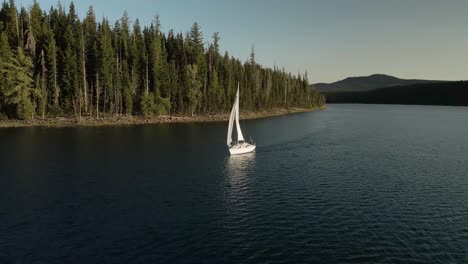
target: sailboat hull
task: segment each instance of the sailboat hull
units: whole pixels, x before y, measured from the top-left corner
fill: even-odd
[[[229,148],[229,151],[231,155],[236,155],[248,153],[254,151],[256,147],[256,145],[246,144],[248,143],[244,143],[240,144],[236,144]]]

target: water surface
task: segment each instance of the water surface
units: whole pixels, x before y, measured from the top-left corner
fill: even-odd
[[[111,128],[28,128],[0,130],[0,263],[269,263],[273,262],[306,263],[468,263],[468,108],[457,107],[361,105],[330,105],[326,110],[257,120],[242,121],[245,138],[251,136],[257,143],[257,151],[249,155],[230,158],[225,146],[227,123],[174,124]]]

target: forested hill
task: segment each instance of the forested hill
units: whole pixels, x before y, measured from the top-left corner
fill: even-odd
[[[316,89],[320,92],[326,93],[333,92],[346,92],[369,91],[375,89],[387,87],[392,87],[397,86],[419,84],[425,83],[429,83],[444,82],[442,81],[427,80],[411,79],[401,79],[393,76],[382,74],[375,74],[367,76],[351,77],[332,83],[321,83],[313,84],[312,87]]]
[[[329,103],[359,103],[382,104],[401,104],[424,105],[443,105],[464,106],[468,106],[468,81],[460,81],[458,82],[441,82],[416,84],[404,86],[388,87],[369,91],[353,92],[336,92],[326,93],[327,101]]]
[[[316,90],[310,88],[306,75],[293,75],[277,68],[265,68],[257,64],[253,49],[249,61],[243,62],[219,51],[221,37],[217,32],[208,40],[204,39],[202,31],[196,22],[187,33],[162,32],[158,16],[151,25],[140,25],[138,18],[133,24],[125,11],[118,21],[112,22],[105,19],[98,21],[91,6],[83,20],[77,16],[73,2],[67,9],[61,6],[53,7],[48,11],[42,10],[37,2],[28,8],[21,7],[18,11],[14,1],[3,1],[0,12],[0,115],[16,118],[27,119],[38,117],[62,116],[143,115],[177,114],[184,115],[220,113],[230,109],[238,82],[241,90],[241,107],[244,112],[277,108],[322,106],[325,100]],[[206,40],[211,44],[205,45]]]

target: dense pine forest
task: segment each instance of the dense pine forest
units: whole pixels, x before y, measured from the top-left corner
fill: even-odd
[[[26,119],[66,116],[73,116],[80,119],[84,116],[95,117],[122,115],[141,115],[146,116],[172,114],[181,115],[224,113],[230,109],[239,82],[241,92],[241,106],[243,111],[253,111],[295,107],[306,108],[323,105],[325,99],[313,89],[309,89],[307,74],[294,75],[277,68],[265,68],[256,63],[254,51],[252,47],[249,61],[244,62],[227,54],[220,54],[220,34],[214,33],[206,45],[201,29],[196,22],[187,33],[162,32],[159,17],[155,16],[151,24],[142,26],[137,19],[132,23],[126,12],[113,25],[105,18],[99,23],[91,6],[83,20],[78,17],[72,2],[67,10],[59,4],[46,12],[36,2],[27,8],[16,6],[14,0],[3,2],[0,13],[0,117]]]

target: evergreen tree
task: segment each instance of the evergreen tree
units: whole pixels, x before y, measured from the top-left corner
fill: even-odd
[[[46,62],[45,57],[43,49],[41,52],[40,59],[40,74],[36,76],[38,76],[38,82],[35,88],[39,90],[38,92],[39,96],[38,97],[39,101],[38,103],[41,116],[44,120],[45,117],[47,104],[48,100],[47,79],[47,73]]]
[[[1,32],[0,35],[0,61],[4,61],[7,62],[12,56],[12,52],[10,46],[8,42],[8,37],[6,33],[7,32]]]
[[[53,33],[47,34],[47,39],[45,44],[46,58],[49,71],[48,74],[48,87],[50,87],[49,92],[51,95],[52,100],[50,101],[51,108],[56,115],[60,111],[59,104],[60,90],[58,82],[57,56],[57,49],[55,39]]]
[[[11,59],[13,55],[8,40],[8,36],[6,32],[1,32],[0,37],[0,83],[2,84],[0,87],[0,115],[2,114],[1,113],[6,111],[5,107],[6,105],[6,101],[5,94],[6,86],[5,87],[7,75],[5,71],[3,70],[5,69],[7,64]]]
[[[141,113],[143,116],[148,117],[154,114],[155,110],[155,106],[154,97],[153,93],[145,92],[141,95],[140,104]]]
[[[192,57],[191,63],[197,66],[197,80],[201,85],[202,88],[201,93],[202,93],[201,100],[201,112],[205,113],[208,108],[208,103],[206,90],[207,78],[207,68],[205,56],[204,52],[203,35],[200,27],[196,21],[192,27],[190,31],[190,50],[192,54],[191,59]]]
[[[200,89],[202,86],[201,82],[198,79],[198,69],[197,65],[188,65],[187,68],[188,84],[187,82],[188,88],[188,93],[187,95],[189,103],[189,107],[191,116],[193,116],[199,104],[201,95],[202,95]]]
[[[1,14],[1,18],[7,33],[10,45],[10,47],[17,48],[20,44],[20,23],[16,5],[14,0],[10,0],[8,4],[6,1],[3,2]]]
[[[98,71],[99,60],[98,57],[98,47],[97,36],[98,38],[97,30],[95,14],[91,5],[88,10],[87,14],[83,22],[82,27],[84,38],[85,59],[86,63],[86,70],[87,84],[89,96],[90,108],[92,108],[92,98],[96,93],[95,89],[90,89],[94,86],[96,79],[96,75]]]
[[[25,119],[33,119],[34,117],[35,106],[33,102],[34,98],[37,94],[33,88],[33,64],[31,60],[24,52],[22,48],[18,48],[9,61],[2,61],[1,73],[4,78],[4,83],[2,91],[5,100],[5,104],[11,104],[15,106],[17,118]]]
[[[99,33],[99,47],[98,51],[99,57],[99,75],[100,79],[99,81],[104,92],[103,112],[105,113],[108,102],[108,98],[110,95],[112,99],[112,76],[113,52],[111,34],[110,28],[108,23],[106,19],[104,19],[100,26]]]
[[[220,39],[219,32],[215,32],[212,37],[213,39],[213,44],[215,51],[215,52],[218,56],[219,52],[219,42],[221,38]]]

